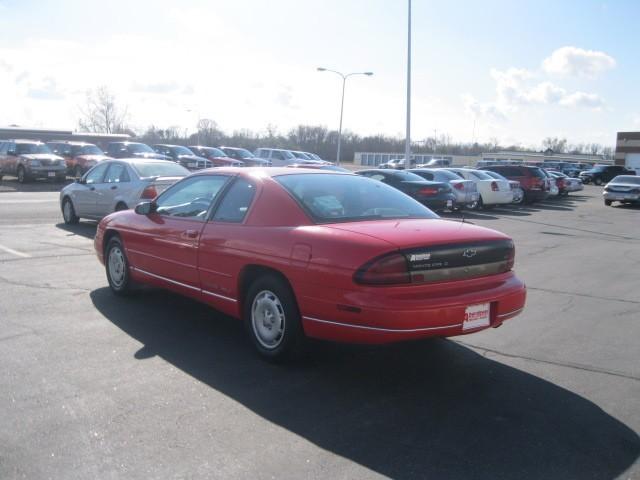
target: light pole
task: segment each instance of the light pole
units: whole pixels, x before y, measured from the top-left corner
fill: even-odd
[[[407,56],[407,86],[406,109],[406,128],[405,151],[405,165],[410,168],[411,164],[411,136],[410,132],[411,116],[411,0],[408,0],[408,33]]]
[[[321,67],[318,67],[317,70],[323,72],[325,71],[334,73],[340,76],[343,80],[342,85],[342,89],[341,106],[340,113],[339,130],[337,151],[336,160],[336,164],[340,166],[341,139],[342,125],[343,117],[344,97],[345,93],[346,79],[351,76],[358,75],[365,75],[369,76],[373,75],[373,72],[353,72],[348,74],[344,74],[340,72]]]

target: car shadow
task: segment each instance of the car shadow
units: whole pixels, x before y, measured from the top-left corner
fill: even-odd
[[[152,290],[127,298],[115,298],[106,287],[90,292],[93,304],[110,322],[143,345],[134,355],[138,360],[158,356],[190,376],[238,402],[266,420],[330,452],[391,478],[503,479],[561,479],[574,478],[613,479],[629,468],[640,455],[640,439],[632,430],[588,400],[536,376],[492,360],[450,340],[434,340],[383,347],[352,347],[329,344],[316,344],[310,355],[293,364],[274,366],[256,357],[239,321],[220,315],[200,304],[170,293]]]
[[[88,239],[92,239],[95,237],[97,226],[97,222],[91,221],[81,221],[74,225],[68,225],[64,223],[59,223],[55,225],[57,229],[63,230],[70,233],[74,235],[78,235],[84,237]]]

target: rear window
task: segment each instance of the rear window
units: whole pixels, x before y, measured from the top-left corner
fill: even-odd
[[[475,177],[482,180],[489,180],[493,178],[485,172],[481,171],[471,171],[470,173]]]
[[[179,164],[168,161],[162,161],[164,162],[144,163],[133,163],[132,166],[141,178],[148,177],[182,177],[188,175],[190,172]]]
[[[533,176],[543,179],[547,178],[547,177],[542,169],[535,167],[537,168],[531,168],[530,170]]]
[[[326,223],[360,221],[375,219],[427,218],[439,218],[433,212],[402,192],[381,182],[360,176],[336,174],[296,174],[273,177],[279,183],[294,197],[304,210],[318,223]]]
[[[612,183],[620,183],[633,184],[640,185],[640,177],[627,175],[621,175],[623,176],[618,176],[614,178],[611,182]]]

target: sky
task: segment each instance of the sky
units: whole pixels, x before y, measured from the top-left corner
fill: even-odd
[[[344,129],[363,135],[380,133],[404,138],[406,101],[407,0],[210,0],[206,1],[120,0],[0,0],[0,126],[14,124],[27,127],[75,129],[88,91],[104,85],[116,96],[118,104],[127,109],[127,122],[135,129],[178,127],[192,133],[199,117],[213,119],[227,133],[244,128],[262,132],[271,124],[281,132],[301,123],[338,128],[342,80],[336,74],[316,71],[319,66],[347,73],[373,71],[373,76],[353,76],[347,80],[344,110]],[[636,34],[640,8],[639,1],[518,0],[448,1],[413,0],[412,72],[412,139],[417,141],[443,133],[460,142],[498,140],[502,143],[538,147],[546,136],[566,137],[571,142],[614,144],[616,131],[640,130],[640,40]]]

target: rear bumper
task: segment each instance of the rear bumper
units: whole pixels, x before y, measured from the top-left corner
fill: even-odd
[[[548,191],[544,190],[534,190],[528,189],[530,190],[525,190],[525,198],[530,201],[537,201],[544,200],[548,198],[550,194]]]
[[[456,204],[456,196],[453,194],[446,194],[444,195],[439,195],[435,197],[431,198],[423,198],[419,200],[422,204],[429,208],[433,210],[443,210],[449,208],[453,208]]]
[[[606,200],[617,201],[621,201],[640,202],[640,194],[637,194],[625,192],[603,192],[603,198]]]
[[[445,337],[471,333],[500,325],[505,321],[519,314],[524,308],[526,296],[526,287],[511,271],[500,275],[456,282],[437,284],[429,286],[379,288],[367,288],[356,292],[334,293],[333,298],[325,296],[299,297],[305,334],[310,337],[340,342],[379,344],[438,336]],[[483,303],[490,303],[490,325],[469,329],[463,329],[466,307]]]

